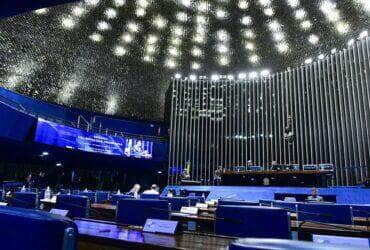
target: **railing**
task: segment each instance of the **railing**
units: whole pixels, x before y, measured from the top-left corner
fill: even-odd
[[[111,129],[107,128],[103,128],[101,122],[97,127],[93,125],[94,121],[90,121],[81,115],[78,115],[76,122],[69,121],[56,116],[50,115],[50,113],[44,113],[34,109],[30,107],[25,107],[20,103],[8,97],[7,97],[0,93],[0,103],[9,107],[25,114],[33,116],[37,118],[41,118],[47,120],[61,124],[73,127],[84,130],[88,132],[98,133],[102,134],[132,138],[147,140],[156,141],[166,141],[166,138],[157,136],[144,135],[127,133],[122,131],[118,131]]]

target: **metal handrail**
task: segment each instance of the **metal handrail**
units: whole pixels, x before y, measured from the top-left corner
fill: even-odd
[[[78,115],[77,123],[60,118],[49,114],[45,114],[35,110],[29,107],[25,107],[20,103],[3,95],[4,94],[0,93],[0,103],[28,115],[31,115],[37,118],[41,118],[59,123],[81,129],[88,131],[86,132],[91,132],[102,133],[102,129],[106,135],[119,136],[131,138],[146,139],[157,141],[166,141],[165,137],[145,135],[127,133],[122,131],[118,131],[111,129],[105,128],[104,130],[100,122],[99,127],[95,127],[89,122],[82,115]],[[80,122],[82,121],[87,124],[85,126]]]

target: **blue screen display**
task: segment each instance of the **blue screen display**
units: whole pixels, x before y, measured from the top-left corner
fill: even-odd
[[[89,132],[82,130],[59,124],[39,118],[38,121],[35,136],[35,141],[40,143],[72,149],[80,150],[82,151],[127,157],[146,159],[152,159],[153,146],[153,142],[143,140],[106,135]]]

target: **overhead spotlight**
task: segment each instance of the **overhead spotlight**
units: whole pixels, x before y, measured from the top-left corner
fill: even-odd
[[[191,68],[195,70],[197,70],[201,68],[201,65],[199,63],[195,62],[193,64],[192,62]]]
[[[243,10],[247,9],[249,6],[249,2],[245,0],[239,0],[238,7]]]
[[[234,78],[234,76],[232,75],[228,75],[227,78],[229,80],[233,80]]]
[[[215,74],[211,76],[211,80],[216,81],[220,80],[219,79],[219,76]]]
[[[93,41],[94,42],[101,42],[103,40],[103,36],[100,34],[95,32],[89,36],[89,39]]]
[[[249,78],[257,78],[258,77],[258,73],[256,72],[250,72],[249,74]]]
[[[183,76],[179,73],[176,73],[175,76],[176,79],[179,79]]]
[[[44,14],[48,13],[48,9],[46,8],[40,8],[42,9],[38,9],[34,11],[35,14],[40,15],[44,15]]]
[[[348,23],[342,22],[338,22],[336,25],[336,27],[337,31],[341,34],[345,34],[348,33],[350,28]]]
[[[239,79],[245,79],[247,77],[246,73],[239,73],[238,76]]]
[[[336,47],[335,49],[334,47],[331,51],[331,54],[335,54],[337,51]]]
[[[265,15],[270,17],[274,15],[274,10],[271,8],[266,8],[265,10],[264,8],[264,13]]]
[[[304,20],[306,21],[301,22],[301,24],[300,24],[302,29],[305,30],[307,30],[311,28],[312,27],[312,23],[308,20]]]
[[[216,17],[219,19],[223,19],[227,17],[227,13],[226,11],[222,9],[218,9],[217,11],[216,9]]]
[[[70,17],[67,17],[62,19],[62,24],[63,28],[68,29],[73,29],[76,24],[74,20]]]
[[[154,24],[157,29],[161,29],[165,28],[167,22],[166,19],[162,18],[164,17],[158,16],[153,20],[153,22]]]
[[[111,8],[107,8],[104,13],[107,18],[109,19],[113,19],[117,17],[117,11],[115,9]]]
[[[305,60],[305,64],[311,64],[313,61],[313,59],[311,58],[309,58]]]
[[[249,57],[249,61],[254,64],[258,63],[259,61],[259,56],[255,54],[254,54]]]
[[[193,74],[189,76],[189,78],[191,81],[195,81],[197,78],[197,76]]]
[[[368,36],[368,31],[366,30],[364,31],[362,31],[359,36],[359,39],[362,39]]]
[[[98,30],[103,31],[109,30],[111,29],[111,25],[105,21],[100,21],[99,23],[98,21],[97,28]]]
[[[249,16],[244,16],[243,18],[242,16],[241,23],[244,25],[250,25],[252,22],[252,18]]]
[[[325,57],[325,55],[324,54],[320,54],[318,57],[319,60],[323,60]]]
[[[355,42],[355,40],[354,39],[350,39],[347,43],[348,46],[352,46]]]
[[[126,0],[114,0],[114,5],[117,7],[122,7],[126,2]]]
[[[219,59],[219,64],[223,66],[225,66],[229,64],[230,62],[228,57],[226,56],[221,56]]]
[[[313,34],[311,34],[308,39],[311,44],[317,44],[319,41],[319,37],[317,35]]]
[[[62,163],[58,162],[56,164],[57,167],[61,167],[62,165]]]
[[[305,18],[306,14],[305,10],[301,9],[297,9],[299,10],[296,10],[294,14],[296,19],[299,20],[301,20]]]
[[[268,76],[269,74],[270,76],[270,71],[268,70],[262,70],[261,72],[261,76],[264,77]]]
[[[115,55],[120,57],[126,54],[127,51],[126,51],[124,47],[120,46],[116,46],[114,50],[114,53]]]
[[[81,17],[85,12],[85,9],[83,7],[79,6],[75,6],[72,10],[73,15],[77,17]]]

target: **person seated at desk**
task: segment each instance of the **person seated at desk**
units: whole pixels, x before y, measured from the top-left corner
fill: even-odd
[[[317,192],[318,194],[317,188],[315,187],[311,189],[311,195],[307,197],[306,201],[311,202],[321,202],[323,201],[323,197],[318,195]]]
[[[175,195],[175,191],[173,189],[169,189],[167,193],[167,197],[170,198],[174,197]]]
[[[139,193],[141,188],[140,184],[135,184],[132,189],[128,192],[125,194],[129,195],[133,195],[135,198],[139,198]]]
[[[159,191],[158,191],[159,189],[157,185],[155,184],[153,184],[150,189],[144,191],[143,194],[152,194],[159,195]]]

